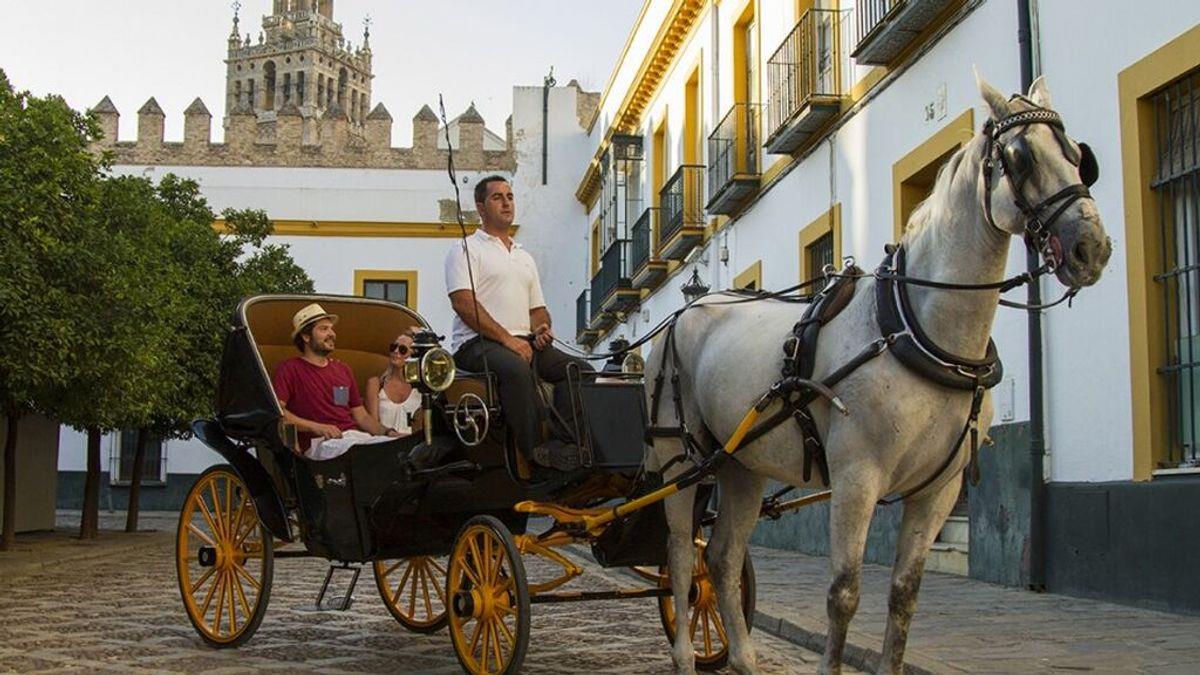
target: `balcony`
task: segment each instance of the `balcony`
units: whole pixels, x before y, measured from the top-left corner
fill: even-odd
[[[811,10],[806,12],[781,45],[770,58],[767,63],[769,95],[767,128],[770,132],[766,142],[767,151],[776,154],[792,153],[841,109],[841,58],[839,13],[832,10]]]
[[[886,65],[890,63],[911,44],[955,0],[857,0],[855,47],[851,55],[858,64]]]
[[[703,176],[705,167],[701,165],[682,165],[660,190],[660,220],[659,253],[663,259],[682,260],[692,248],[703,241],[705,225],[703,203]]]
[[[601,257],[600,269],[592,279],[591,286],[592,312],[594,317],[599,312],[612,315],[629,311],[636,306],[640,300],[640,291],[633,288],[629,276],[629,262],[628,258],[629,240],[617,239],[611,244]]]
[[[708,139],[708,193],[710,197],[705,209],[711,215],[731,215],[737,212],[745,200],[758,188],[760,176],[759,167],[758,135],[759,105],[754,103],[737,103],[724,117]]]
[[[576,305],[576,342],[583,346],[593,346],[600,336],[600,332],[591,328],[591,318],[589,314],[589,289],[584,289],[577,298]]]
[[[659,227],[660,208],[652,207],[646,209],[635,223],[632,229],[630,256],[631,284],[636,289],[655,287],[666,276],[668,263],[658,257],[655,248],[656,233]]]

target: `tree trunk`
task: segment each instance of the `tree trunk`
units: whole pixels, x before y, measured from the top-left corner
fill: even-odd
[[[87,428],[87,468],[85,480],[83,504],[80,529],[80,539],[91,539],[98,536],[99,493],[101,468],[101,448],[102,432],[97,428]]]
[[[0,540],[0,550],[10,550],[15,543],[16,462],[16,458],[18,431],[18,424],[22,414],[14,408],[9,408],[6,417],[6,435],[4,453],[4,480],[2,536]]]
[[[136,433],[135,452],[130,478],[125,532],[136,532],[138,527],[140,491],[148,432],[143,428],[139,428]]]

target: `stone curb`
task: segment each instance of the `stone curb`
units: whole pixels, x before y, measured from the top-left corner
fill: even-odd
[[[88,545],[80,545],[73,551],[70,546],[45,546],[53,552],[51,558],[20,562],[0,560],[1,586],[9,585],[23,577],[30,576],[69,563],[88,562],[161,546],[164,538],[169,539],[174,535],[164,531],[155,532],[125,533],[118,533],[131,539],[124,541],[116,540]]]

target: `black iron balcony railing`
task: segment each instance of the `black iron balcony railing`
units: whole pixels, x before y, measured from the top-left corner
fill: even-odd
[[[857,64],[888,64],[904,52],[955,0],[856,0],[854,48],[851,54]]]
[[[703,176],[705,167],[701,165],[681,165],[674,175],[670,178],[660,191],[661,221],[660,242],[667,242],[678,232],[686,227],[704,227]]]
[[[659,210],[656,206],[645,209],[632,228],[631,238],[630,267],[631,273],[635,272],[650,262],[654,255],[654,237],[655,221],[658,217]]]
[[[755,103],[736,103],[720,122],[708,139],[708,212],[729,215],[756,184],[759,173],[758,140],[759,105]]]
[[[576,333],[577,339],[581,336],[588,330],[590,317],[588,310],[588,299],[589,289],[584,289],[577,298],[576,303]]]
[[[855,10],[856,22],[855,45],[859,44],[870,37],[878,28],[882,26],[886,18],[894,11],[904,5],[906,0],[856,0]]]
[[[769,136],[776,136],[810,108],[817,99],[835,98],[841,95],[840,48],[840,24],[837,10],[808,10],[767,62],[769,92],[768,111]]]
[[[631,288],[628,264],[628,248],[629,240],[619,239],[612,242],[602,256],[599,270],[591,282],[591,289],[592,313],[594,317],[598,310],[605,311],[613,311],[613,305],[612,299],[621,290],[627,290]]]

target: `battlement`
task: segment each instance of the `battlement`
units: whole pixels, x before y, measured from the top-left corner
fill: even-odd
[[[352,122],[343,110],[335,104],[318,116],[289,102],[279,110],[256,113],[243,106],[232,110],[224,122],[224,142],[213,143],[211,131],[212,115],[199,97],[184,112],[183,142],[164,142],[164,113],[153,97],[139,109],[136,142],[118,138],[119,112],[107,95],[91,110],[105,135],[93,145],[95,150],[110,152],[116,165],[250,166],[415,169],[445,169],[448,152],[438,147],[439,120],[426,105],[413,117],[413,147],[392,147],[391,142],[393,119],[385,107],[379,103],[361,123]],[[507,124],[504,150],[484,149],[485,124],[472,104],[456,121],[460,147],[454,148],[456,166],[464,170],[513,172],[516,166],[510,120]]]

